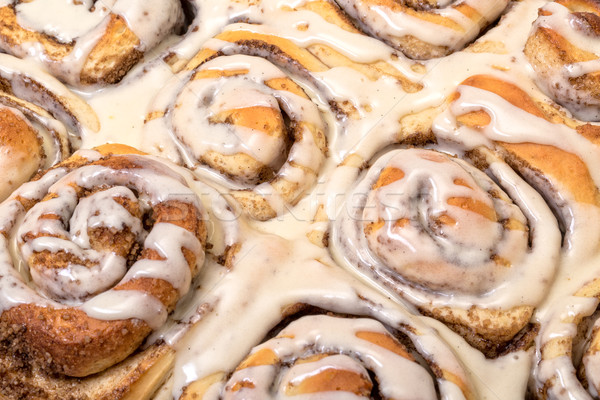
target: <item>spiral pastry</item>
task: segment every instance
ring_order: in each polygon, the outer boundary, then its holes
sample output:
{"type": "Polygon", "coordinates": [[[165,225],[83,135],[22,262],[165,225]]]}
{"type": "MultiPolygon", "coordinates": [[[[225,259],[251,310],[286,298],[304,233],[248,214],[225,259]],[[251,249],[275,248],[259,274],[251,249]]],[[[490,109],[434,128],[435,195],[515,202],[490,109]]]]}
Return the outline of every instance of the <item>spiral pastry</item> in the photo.
{"type": "Polygon", "coordinates": [[[80,1],[54,2],[52,14],[45,12],[46,1],[4,1],[0,10],[0,49],[17,57],[34,56],[58,78],[72,85],[81,86],[116,83],[143,57],[144,53],[156,46],[159,42],[181,25],[183,18],[183,12],[179,1],[139,1],[131,2],[114,0],[100,2],[88,0],[80,1]]]}
{"type": "Polygon", "coordinates": [[[377,160],[347,197],[346,203],[333,226],[332,241],[334,253],[341,261],[356,267],[415,304],[425,313],[441,320],[463,335],[472,345],[493,356],[527,326],[535,306],[541,301],[544,293],[542,289],[553,275],[559,246],[559,236],[550,212],[538,196],[513,191],[510,186],[520,184],[518,176],[499,165],[490,165],[494,177],[503,183],[503,187],[497,185],[492,179],[469,163],[433,150],[407,149],[389,152],[377,160]],[[533,281],[541,287],[539,291],[527,290],[533,281]]]}
{"type": "Polygon", "coordinates": [[[383,40],[393,47],[401,51],[410,58],[422,60],[445,56],[463,48],[470,42],[477,38],[480,32],[496,20],[508,5],[509,0],[493,1],[476,1],[464,0],[451,2],[447,1],[423,0],[400,2],[389,0],[376,1],[368,0],[335,0],[338,5],[366,32],[383,40]]]}
{"type": "Polygon", "coordinates": [[[81,133],[97,131],[99,124],[95,113],[89,106],[57,81],[41,71],[29,67],[25,62],[8,55],[0,55],[0,167],[4,178],[0,184],[0,200],[4,199],[21,184],[29,179],[38,171],[49,167],[70,155],[71,149],[79,146],[81,133]]]}
{"type": "Polygon", "coordinates": [[[28,354],[30,362],[42,370],[69,376],[83,377],[101,371],[122,360],[135,350],[149,333],[161,325],[180,297],[188,291],[192,278],[204,259],[204,245],[206,237],[205,213],[198,199],[182,177],[161,163],[124,146],[109,145],[97,150],[82,151],[18,189],[0,207],[2,254],[0,279],[1,307],[0,324],[4,336],[19,332],[19,347],[15,352],[28,354]]]}
{"type": "Polygon", "coordinates": [[[196,170],[204,169],[214,175],[218,173],[233,190],[232,195],[246,213],[255,219],[266,220],[284,212],[287,207],[295,204],[306,190],[312,187],[327,152],[325,127],[317,107],[300,87],[279,69],[264,59],[241,55],[216,58],[182,74],[161,92],[146,120],[145,135],[149,138],[147,150],[162,155],[196,170]]]}
{"type": "Polygon", "coordinates": [[[567,108],[575,117],[585,121],[600,121],[600,65],[598,61],[600,54],[598,35],[600,34],[600,6],[596,1],[576,0],[560,0],[545,5],[539,9],[539,16],[533,25],[533,29],[523,50],[536,73],[538,86],[556,101],[567,108]]]}

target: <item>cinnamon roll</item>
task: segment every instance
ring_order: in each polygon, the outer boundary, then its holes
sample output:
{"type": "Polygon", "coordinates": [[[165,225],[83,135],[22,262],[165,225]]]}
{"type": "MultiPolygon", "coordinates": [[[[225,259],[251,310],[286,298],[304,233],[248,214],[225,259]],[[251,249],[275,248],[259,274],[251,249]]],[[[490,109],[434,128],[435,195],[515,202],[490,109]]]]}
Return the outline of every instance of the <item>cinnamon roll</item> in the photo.
{"type": "MultiPolygon", "coordinates": [[[[206,213],[195,192],[190,189],[184,178],[163,163],[126,146],[108,145],[96,150],[83,150],[22,186],[0,205],[2,254],[0,279],[1,307],[0,317],[3,370],[8,370],[8,382],[12,368],[18,368],[21,381],[1,386],[11,396],[12,390],[30,391],[28,395],[41,391],[40,382],[54,382],[52,377],[69,381],[69,377],[86,377],[105,370],[123,360],[136,350],[148,334],[162,325],[178,300],[189,290],[192,279],[203,262],[207,232],[205,224],[206,213]],[[49,379],[30,379],[32,373],[49,379]]],[[[165,355],[168,360],[169,350],[139,356],[144,359],[165,355]]],[[[159,384],[167,369],[163,367],[157,378],[159,384]]],[[[85,388],[74,384],[75,380],[70,384],[85,392],[85,388]]]]}
{"type": "Polygon", "coordinates": [[[530,326],[535,309],[542,305],[557,270],[559,258],[569,260],[568,267],[581,272],[587,267],[578,265],[596,255],[600,236],[585,222],[598,216],[598,189],[596,173],[598,136],[596,127],[569,119],[550,105],[536,100],[515,84],[492,75],[476,75],[465,80],[444,104],[406,118],[397,137],[401,144],[425,146],[433,149],[383,150],[383,154],[374,161],[357,152],[347,156],[334,173],[331,188],[336,194],[346,192],[356,178],[359,182],[344,196],[345,202],[338,206],[332,194],[318,217],[319,221],[333,220],[328,236],[311,233],[313,237],[325,239],[339,263],[360,271],[416,306],[423,313],[443,321],[490,357],[503,353],[513,340],[520,340],[530,326]],[[527,288],[535,281],[536,291],[527,288]]]}
{"type": "Polygon", "coordinates": [[[555,271],[560,237],[551,213],[539,195],[530,189],[512,189],[525,184],[514,172],[499,162],[489,164],[490,177],[470,163],[434,150],[404,149],[389,152],[377,159],[346,197],[346,203],[338,215],[331,233],[330,246],[339,261],[361,271],[416,305],[424,313],[442,321],[464,336],[469,343],[492,357],[507,351],[510,341],[526,332],[534,309],[542,300],[555,271]],[[530,290],[533,281],[538,290],[530,290]]]}
{"type": "Polygon", "coordinates": [[[4,1],[0,10],[0,49],[20,57],[33,56],[57,77],[67,83],[77,86],[85,86],[116,83],[150,50],[182,24],[183,14],[180,2],[175,0],[146,2],[142,1],[131,2],[114,0],[101,2],[88,0],[80,1],[54,2],[52,13],[45,12],[47,1],[4,1]]]}
{"type": "Polygon", "coordinates": [[[536,74],[538,86],[551,97],[566,108],[577,118],[587,121],[600,121],[600,65],[598,61],[600,54],[598,47],[600,30],[600,6],[596,1],[576,0],[559,0],[547,4],[539,9],[539,16],[533,25],[533,29],[526,43],[524,51],[536,74]]]}
{"type": "Polygon", "coordinates": [[[508,5],[509,0],[491,1],[444,1],[428,0],[399,2],[391,0],[335,0],[338,5],[366,32],[383,40],[409,57],[421,60],[444,56],[462,49],[498,18],[508,5]]]}
{"type": "Polygon", "coordinates": [[[39,70],[31,67],[25,62],[8,55],[0,55],[0,167],[3,177],[0,187],[0,200],[4,199],[22,183],[28,180],[37,172],[49,167],[70,155],[72,149],[79,147],[81,133],[92,132],[99,130],[99,123],[95,113],[86,103],[53,78],[39,70]]]}
{"type": "Polygon", "coordinates": [[[147,116],[145,130],[147,151],[165,156],[198,172],[205,171],[231,188],[231,194],[247,215],[259,220],[270,219],[297,203],[303,194],[313,186],[327,152],[326,128],[318,109],[301,87],[278,68],[262,58],[240,55],[219,57],[202,63],[197,67],[192,64],[166,87],[154,101],[153,110],[147,116]]]}

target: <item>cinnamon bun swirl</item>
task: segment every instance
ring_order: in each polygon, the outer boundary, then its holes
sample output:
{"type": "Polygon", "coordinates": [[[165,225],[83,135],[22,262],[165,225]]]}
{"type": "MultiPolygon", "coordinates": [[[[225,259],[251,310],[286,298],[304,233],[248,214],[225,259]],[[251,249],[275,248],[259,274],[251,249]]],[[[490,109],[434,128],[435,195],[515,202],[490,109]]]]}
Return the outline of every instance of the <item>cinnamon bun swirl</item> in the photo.
{"type": "MultiPolygon", "coordinates": [[[[417,80],[419,76],[413,69],[420,70],[417,65],[409,63],[405,65],[384,60],[397,60],[397,55],[389,48],[361,33],[347,16],[332,2],[319,0],[298,3],[280,4],[266,2],[263,6],[262,13],[271,13],[276,16],[267,23],[238,23],[226,26],[223,31],[207,42],[204,49],[200,50],[191,64],[195,65],[220,52],[227,54],[242,52],[247,54],[265,57],[302,77],[314,81],[314,77],[339,69],[348,69],[359,72],[370,81],[375,81],[383,77],[388,77],[408,93],[418,92],[423,87],[417,80]]],[[[340,113],[356,118],[364,112],[358,105],[338,102],[334,95],[327,101],[336,103],[340,113]]]]}
{"type": "MultiPolygon", "coordinates": [[[[15,367],[26,353],[28,361],[19,368],[52,377],[85,377],[105,370],[123,360],[137,349],[147,335],[162,324],[179,299],[189,290],[192,278],[203,263],[206,238],[205,211],[197,196],[182,177],[162,163],[125,146],[108,145],[96,150],[81,151],[22,186],[0,205],[2,241],[1,314],[3,364],[15,367]]],[[[38,381],[27,379],[27,374],[22,374],[19,388],[30,388],[30,395],[40,390],[38,381]]],[[[14,384],[3,387],[10,392],[14,384]]],[[[169,351],[160,350],[167,357],[169,351]]]]}
{"type": "Polygon", "coordinates": [[[220,57],[200,63],[198,67],[192,64],[165,88],[156,100],[146,120],[147,150],[167,157],[197,171],[203,170],[228,180],[221,180],[232,188],[231,195],[240,205],[245,213],[258,220],[270,219],[297,203],[302,195],[313,186],[327,152],[326,128],[318,109],[301,87],[292,80],[281,70],[262,58],[241,55],[220,57]]]}
{"type": "MultiPolygon", "coordinates": [[[[5,160],[24,159],[24,166],[14,168],[0,213],[0,398],[66,400],[279,398],[448,399],[587,399],[599,397],[600,201],[600,129],[595,117],[594,93],[583,93],[595,84],[597,0],[481,0],[181,0],[154,1],[0,0],[0,48],[24,58],[0,54],[0,131],[18,133],[26,148],[44,142],[43,151],[14,150],[5,160]],[[37,62],[75,89],[72,93],[32,67],[37,62]],[[113,145],[94,148],[113,141],[127,143],[152,155],[113,145]],[[154,17],[161,25],[156,32],[141,32],[154,17]],[[59,7],[71,10],[60,23],[59,7]],[[139,10],[143,24],[139,27],[133,15],[139,10]],[[180,36],[181,17],[189,28],[180,36]]],[[[0,164],[2,179],[10,175],[0,164]]]]}
{"type": "Polygon", "coordinates": [[[417,149],[392,150],[377,159],[346,197],[346,203],[338,215],[331,231],[330,247],[339,261],[361,271],[416,305],[424,313],[443,321],[465,337],[469,343],[492,357],[503,353],[511,340],[525,332],[535,308],[544,297],[543,287],[551,281],[556,267],[560,236],[550,211],[539,195],[530,189],[516,190],[512,188],[525,184],[508,167],[499,162],[490,163],[491,178],[470,163],[433,150],[417,149]],[[525,290],[534,282],[540,290],[525,290]]]}

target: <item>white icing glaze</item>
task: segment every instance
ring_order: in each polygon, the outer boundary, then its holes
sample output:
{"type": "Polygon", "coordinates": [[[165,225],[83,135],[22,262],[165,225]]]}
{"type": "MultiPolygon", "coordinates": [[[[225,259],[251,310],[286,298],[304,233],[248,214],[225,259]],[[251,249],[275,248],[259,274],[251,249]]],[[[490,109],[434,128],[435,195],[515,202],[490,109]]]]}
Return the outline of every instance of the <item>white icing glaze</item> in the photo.
{"type": "Polygon", "coordinates": [[[13,93],[18,97],[36,104],[43,104],[49,112],[66,125],[73,131],[83,135],[92,134],[99,129],[99,121],[94,110],[55,78],[40,69],[36,66],[7,54],[0,54],[0,76],[10,82],[13,93]],[[48,92],[55,96],[54,101],[49,101],[46,93],[31,87],[26,80],[31,80],[37,83],[48,92]]]}
{"type": "Polygon", "coordinates": [[[204,85],[206,80],[197,80],[190,83],[182,92],[180,97],[173,107],[173,122],[176,132],[183,137],[183,142],[187,143],[196,159],[209,151],[215,151],[230,155],[241,153],[248,155],[265,165],[277,165],[284,151],[282,141],[275,137],[255,129],[243,127],[236,127],[234,132],[226,124],[210,124],[210,117],[216,115],[220,112],[248,107],[262,107],[269,108],[279,111],[279,107],[275,98],[258,84],[246,83],[250,77],[241,77],[229,80],[219,88],[204,85]],[[207,132],[204,140],[194,140],[194,136],[207,132]],[[211,102],[210,107],[203,107],[202,102],[211,102]]]}
{"type": "MultiPolygon", "coordinates": [[[[0,188],[0,199],[6,198],[11,192],[37,172],[53,165],[68,156],[71,150],[79,146],[82,133],[92,133],[98,129],[99,122],[92,108],[79,98],[53,77],[26,62],[5,54],[0,54],[0,77],[10,86],[11,94],[5,93],[0,94],[0,108],[6,113],[10,113],[26,124],[37,138],[39,149],[19,149],[19,140],[4,134],[0,148],[2,155],[4,181],[0,188]]],[[[37,146],[31,139],[23,139],[23,143],[27,143],[31,146],[37,146]]],[[[25,138],[30,135],[24,132],[23,137],[25,138]]]]}
{"type": "Polygon", "coordinates": [[[98,134],[94,135],[84,135],[82,144],[82,148],[91,148],[107,143],[121,143],[137,148],[142,148],[142,136],[140,132],[143,126],[148,106],[147,102],[164,86],[164,82],[173,75],[168,65],[159,60],[148,61],[150,66],[141,65],[130,72],[122,82],[118,85],[95,92],[89,95],[89,103],[97,113],[102,122],[98,134]]]}
{"type": "Polygon", "coordinates": [[[538,351],[534,373],[537,386],[543,383],[549,383],[548,393],[554,398],[592,399],[577,379],[571,357],[563,355],[552,358],[541,359],[539,347],[550,340],[572,337],[576,334],[577,328],[573,323],[565,322],[565,319],[580,315],[591,315],[598,304],[597,299],[571,296],[567,296],[553,304],[553,314],[544,318],[545,322],[538,340],[538,351]]]}
{"type": "MultiPolygon", "coordinates": [[[[446,111],[435,119],[433,129],[439,138],[453,143],[460,137],[461,150],[473,149],[479,146],[494,147],[492,140],[511,143],[536,143],[552,146],[576,155],[584,162],[596,185],[600,182],[600,177],[598,173],[600,148],[572,129],[562,124],[552,123],[514,106],[496,94],[472,86],[462,85],[457,90],[460,96],[446,111]],[[465,125],[459,126],[456,120],[456,116],[479,110],[485,111],[491,118],[491,122],[479,131],[465,125]]],[[[566,225],[565,239],[567,246],[577,252],[596,251],[600,237],[594,228],[589,229],[584,236],[578,235],[576,240],[572,236],[583,229],[573,229],[580,219],[574,216],[583,214],[578,209],[587,208],[583,213],[598,213],[597,207],[592,205],[580,205],[573,201],[567,193],[560,193],[561,199],[558,203],[566,225]]],[[[553,186],[561,187],[560,183],[552,182],[553,186]]],[[[544,192],[543,182],[538,190],[544,192]]]]}
{"type": "Polygon", "coordinates": [[[473,148],[479,145],[490,145],[485,139],[515,143],[529,142],[550,145],[563,149],[580,157],[588,167],[595,181],[600,183],[598,148],[573,130],[564,125],[549,122],[512,105],[496,94],[471,86],[464,85],[457,88],[461,98],[454,102],[446,114],[440,117],[434,129],[439,136],[444,137],[448,135],[460,136],[462,141],[466,142],[466,146],[473,148]],[[455,116],[478,110],[484,110],[492,118],[490,123],[483,128],[484,137],[465,126],[455,129],[444,125],[451,117],[447,117],[449,112],[455,116]],[[519,125],[512,123],[515,119],[519,121],[519,125]]]}
{"type": "Polygon", "coordinates": [[[550,2],[540,9],[544,12],[533,24],[533,28],[541,27],[557,31],[560,35],[580,48],[598,54],[600,53],[600,42],[597,40],[593,40],[583,31],[576,28],[576,25],[573,21],[574,18],[567,7],[555,2],[550,2]]]}
{"type": "Polygon", "coordinates": [[[182,64],[191,59],[201,47],[205,45],[206,41],[221,31],[224,26],[233,20],[241,20],[251,15],[254,17],[262,12],[257,7],[257,0],[237,0],[230,2],[225,8],[222,0],[194,0],[189,2],[193,7],[196,15],[184,37],[177,43],[172,46],[169,50],[170,54],[175,54],[183,60],[182,64]]]}
{"type": "Polygon", "coordinates": [[[135,318],[146,322],[152,329],[156,329],[162,326],[167,317],[167,312],[164,305],[156,298],[146,293],[138,291],[120,290],[109,290],[101,293],[82,304],[80,308],[90,317],[102,320],[117,320],[135,318]]]}
{"type": "Polygon", "coordinates": [[[196,263],[203,265],[204,259],[201,244],[193,234],[187,230],[170,223],[159,223],[154,226],[152,230],[146,238],[144,245],[146,248],[155,250],[165,260],[152,260],[142,259],[133,264],[124,279],[125,281],[144,277],[161,279],[168,282],[183,295],[188,291],[190,286],[192,275],[189,269],[178,267],[187,264],[184,255],[181,251],[182,246],[187,249],[200,256],[196,263]],[[172,239],[177,238],[177,243],[172,239]]]}
{"type": "Polygon", "coordinates": [[[123,17],[126,21],[128,26],[140,40],[140,50],[145,51],[153,48],[180,24],[183,18],[183,13],[180,3],[171,1],[160,1],[116,0],[114,5],[110,11],[123,17]]]}
{"type": "MultiPolygon", "coordinates": [[[[487,250],[499,244],[503,239],[507,241],[508,251],[506,255],[510,257],[525,251],[523,239],[525,232],[507,233],[506,238],[502,238],[502,230],[499,222],[489,220],[482,215],[464,210],[457,206],[449,204],[450,198],[468,198],[490,209],[496,209],[498,220],[512,218],[526,225],[524,217],[514,208],[500,201],[494,202],[490,196],[486,195],[492,188],[491,183],[472,171],[468,172],[457,163],[452,163],[447,159],[434,159],[435,153],[411,151],[399,154],[388,162],[387,167],[407,172],[406,177],[376,190],[371,190],[366,200],[362,220],[365,227],[382,219],[386,222],[385,232],[378,233],[376,237],[369,237],[369,247],[376,252],[391,265],[400,266],[394,262],[403,256],[403,264],[413,265],[425,261],[422,256],[433,263],[444,263],[435,256],[439,247],[440,256],[458,260],[468,268],[488,264],[491,254],[487,250]],[[425,244],[426,235],[422,236],[421,228],[407,227],[405,236],[398,244],[406,243],[407,247],[385,249],[380,244],[386,242],[385,235],[391,241],[393,235],[405,235],[389,224],[402,219],[408,219],[412,222],[423,221],[433,221],[443,215],[457,222],[437,229],[431,226],[424,226],[425,230],[432,229],[429,233],[434,239],[433,243],[425,244]],[[418,198],[424,199],[423,203],[415,205],[411,204],[418,198]],[[449,238],[456,238],[457,242],[451,243],[449,238]],[[509,244],[512,240],[516,240],[513,246],[509,244]],[[462,184],[454,183],[460,179],[462,184]],[[475,190],[479,185],[482,190],[475,190]],[[425,247],[414,248],[420,245],[425,247]]],[[[455,271],[442,279],[444,283],[451,284],[455,271]]],[[[494,275],[490,270],[483,274],[487,276],[494,275]]],[[[514,259],[511,264],[519,261],[514,259]]]]}
{"type": "Polygon", "coordinates": [[[292,13],[288,12],[282,12],[267,25],[256,25],[240,23],[230,25],[225,29],[234,31],[239,30],[265,34],[273,34],[288,39],[303,48],[315,44],[324,44],[329,46],[353,60],[363,62],[372,62],[389,58],[391,54],[391,49],[368,37],[345,31],[334,25],[326,23],[319,15],[306,11],[297,11],[292,13]],[[308,30],[291,30],[286,28],[297,26],[307,26],[308,30]]]}
{"type": "MultiPolygon", "coordinates": [[[[172,340],[181,351],[175,371],[180,371],[172,384],[175,395],[185,383],[214,372],[230,370],[263,335],[271,324],[276,323],[281,304],[287,304],[288,300],[272,301],[296,287],[299,294],[328,281],[323,296],[333,296],[335,283],[340,279],[326,279],[318,272],[304,268],[296,273],[284,266],[284,259],[297,266],[297,257],[291,257],[281,242],[277,241],[266,250],[255,242],[259,239],[252,235],[253,240],[240,253],[235,271],[227,276],[217,266],[211,274],[202,276],[203,287],[212,289],[202,293],[200,302],[217,308],[208,314],[196,314],[198,307],[194,306],[176,315],[184,321],[202,321],[187,335],[183,336],[178,329],[174,329],[172,340]],[[268,296],[268,301],[256,301],[250,313],[248,301],[239,311],[236,303],[226,293],[238,293],[237,298],[258,300],[268,296]],[[227,329],[232,322],[245,329],[243,334],[227,329]],[[273,272],[263,271],[258,266],[271,266],[273,272]],[[213,331],[224,332],[219,338],[214,337],[213,331]],[[310,283],[305,281],[311,274],[315,276],[310,283]],[[270,294],[255,293],[258,288],[270,294]],[[274,259],[277,253],[284,253],[274,259]]],[[[277,233],[296,243],[305,258],[313,251],[316,259],[325,255],[314,248],[301,246],[298,239],[312,228],[308,222],[316,207],[325,198],[331,209],[330,216],[334,215],[344,197],[344,191],[356,177],[357,170],[351,167],[331,168],[353,149],[367,158],[395,136],[398,126],[398,117],[410,112],[441,103],[446,95],[461,81],[476,71],[488,73],[497,65],[519,70],[522,77],[529,71],[521,69],[524,64],[520,51],[525,40],[521,34],[505,44],[513,52],[505,56],[459,53],[452,57],[428,64],[424,90],[415,94],[398,93],[397,87],[384,78],[371,83],[357,72],[340,67],[316,75],[320,85],[336,95],[336,99],[346,99],[354,104],[373,104],[373,110],[361,113],[361,119],[344,123],[335,122],[334,151],[323,170],[324,178],[307,198],[282,216],[266,223],[254,223],[253,228],[277,233]],[[355,89],[343,82],[361,82],[355,89]],[[462,66],[466,61],[471,68],[468,72],[462,66]],[[510,59],[516,54],[521,63],[510,59]]],[[[513,362],[520,367],[508,369],[518,372],[510,378],[501,372],[503,364],[481,359],[475,350],[469,353],[461,352],[470,366],[473,361],[479,368],[471,371],[483,398],[513,399],[522,397],[527,383],[526,373],[531,357],[524,356],[513,362]],[[496,383],[493,387],[488,386],[491,379],[496,383]]],[[[521,19],[533,21],[541,2],[521,2],[517,11],[507,16],[507,29],[519,28],[525,34],[528,29],[521,19]]],[[[254,9],[249,8],[246,14],[272,26],[272,19],[278,19],[281,15],[271,1],[263,4],[265,12],[253,13],[254,9]]],[[[506,30],[496,29],[487,33],[503,39],[507,37],[506,30]]],[[[214,41],[204,45],[216,50],[225,44],[214,41]]],[[[213,387],[206,398],[218,398],[218,391],[213,387]]],[[[451,392],[457,388],[444,382],[440,387],[451,392]]],[[[404,71],[410,71],[400,59],[397,63],[404,71]]],[[[324,95],[317,91],[316,96],[327,99],[332,94],[324,95]]],[[[518,194],[522,189],[518,184],[513,190],[518,194]]],[[[537,195],[529,193],[520,195],[525,198],[537,195]]],[[[286,27],[285,31],[288,38],[293,34],[286,27]]],[[[338,298],[327,303],[341,304],[338,298]]],[[[454,333],[446,332],[448,337],[455,338],[454,333]]],[[[349,309],[356,311],[356,305],[349,305],[349,309]]],[[[213,6],[206,1],[206,8],[213,6]]],[[[272,30],[277,35],[282,31],[272,30]]]]}
{"type": "MultiPolygon", "coordinates": [[[[580,362],[585,366],[585,374],[589,384],[588,391],[594,396],[598,396],[598,390],[600,382],[600,363],[598,351],[587,351],[580,362]]],[[[597,332],[599,324],[597,319],[593,326],[593,332],[597,332]]]]}

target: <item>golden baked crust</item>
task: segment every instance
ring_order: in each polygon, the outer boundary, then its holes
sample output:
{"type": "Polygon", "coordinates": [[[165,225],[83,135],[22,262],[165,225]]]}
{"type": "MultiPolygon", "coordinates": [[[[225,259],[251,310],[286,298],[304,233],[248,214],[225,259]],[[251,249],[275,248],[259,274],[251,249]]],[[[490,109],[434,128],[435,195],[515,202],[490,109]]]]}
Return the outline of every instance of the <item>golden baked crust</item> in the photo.
{"type": "Polygon", "coordinates": [[[20,185],[30,179],[39,171],[46,169],[70,155],[71,151],[79,147],[82,133],[99,131],[99,122],[96,113],[90,106],[53,77],[21,60],[6,54],[1,54],[0,62],[0,167],[3,172],[0,188],[0,199],[3,200],[20,185]]]}
{"type": "MultiPolygon", "coordinates": [[[[597,162],[600,128],[571,118],[569,112],[541,95],[522,53],[525,37],[539,5],[593,4],[589,1],[511,1],[504,19],[483,38],[459,53],[444,57],[464,46],[422,41],[422,33],[435,26],[432,37],[463,31],[467,22],[477,34],[495,17],[483,17],[478,0],[334,1],[233,0],[222,3],[211,1],[186,2],[193,27],[183,40],[164,41],[167,56],[147,61],[129,81],[98,93],[85,93],[102,112],[101,136],[84,135],[85,144],[116,138],[145,145],[157,135],[141,129],[140,114],[149,110],[143,126],[165,128],[170,140],[189,129],[183,141],[156,141],[144,149],[160,156],[179,151],[173,160],[193,170],[177,169],[208,208],[206,228],[184,223],[185,230],[208,238],[208,262],[193,291],[156,335],[180,350],[177,371],[161,394],[184,399],[242,396],[260,383],[252,372],[282,365],[282,396],[303,396],[341,389],[356,397],[400,399],[377,391],[388,386],[373,370],[359,366],[368,353],[364,348],[336,351],[336,339],[346,334],[333,330],[331,343],[306,345],[293,360],[265,347],[250,351],[278,319],[282,304],[307,301],[335,311],[335,319],[382,319],[385,329],[357,329],[352,338],[371,350],[397,356],[399,366],[382,361],[386,373],[404,380],[412,367],[423,368],[434,389],[411,378],[403,386],[430,398],[522,397],[532,365],[531,390],[548,399],[561,389],[562,372],[551,372],[561,359],[578,358],[578,342],[560,335],[579,329],[581,337],[598,298],[597,281],[577,292],[583,271],[589,277],[598,277],[597,256],[600,231],[594,222],[600,214],[597,162]],[[384,37],[363,13],[354,18],[343,11],[343,3],[356,10],[365,4],[392,21],[401,13],[420,28],[400,38],[384,37]],[[242,147],[261,135],[274,142],[272,162],[242,147]],[[239,236],[222,242],[224,215],[235,217],[239,236]],[[404,230],[411,226],[440,238],[433,246],[419,247],[425,239],[404,230]],[[222,139],[220,129],[235,135],[251,138],[238,147],[222,139]],[[229,204],[216,204],[208,182],[228,197],[229,204]],[[387,45],[395,46],[414,58],[445,57],[417,63],[387,45]],[[298,154],[296,142],[314,145],[315,152],[298,154]],[[340,214],[361,207],[361,212],[340,223],[340,214]],[[423,259],[405,261],[412,246],[423,259]],[[297,117],[316,105],[313,120],[297,117]],[[360,236],[353,237],[345,227],[354,221],[360,236]],[[136,113],[126,116],[120,113],[130,101],[136,113]],[[457,179],[452,162],[469,172],[457,179]],[[225,84],[205,90],[200,84],[211,81],[225,84]],[[410,180],[417,191],[395,184],[410,180]],[[412,215],[401,214],[415,204],[419,211],[412,215]],[[149,94],[159,100],[147,109],[149,94]],[[349,249],[361,252],[354,258],[343,252],[349,249]],[[514,377],[495,376],[514,369],[514,377]],[[177,96],[162,96],[176,86],[177,96]],[[293,167],[277,176],[285,163],[293,167]],[[536,260],[520,263],[534,252],[536,260]],[[504,210],[519,209],[517,218],[504,210]],[[123,130],[111,131],[117,121],[123,130]]],[[[132,319],[113,324],[88,318],[82,310],[52,309],[44,304],[16,305],[0,317],[0,383],[8,398],[146,398],[163,379],[169,374],[173,361],[162,363],[161,351],[174,352],[162,343],[140,354],[140,339],[150,331],[150,323],[132,319]],[[92,363],[78,357],[101,354],[107,355],[92,363]],[[81,327],[90,328],[82,340],[81,327]]],[[[84,84],[112,82],[142,55],[131,29],[123,29],[129,19],[112,16],[106,23],[109,34],[94,49],[79,80],[84,84]],[[108,43],[116,37],[135,52],[113,55],[108,43]],[[104,61],[116,69],[104,79],[104,61]]],[[[129,265],[138,254],[149,263],[164,258],[156,247],[143,250],[134,227],[117,228],[100,225],[86,231],[93,251],[110,248],[129,265]]],[[[87,149],[38,178],[83,166],[141,171],[135,157],[106,157],[138,152],[107,144],[99,157],[87,149]]],[[[34,275],[55,276],[72,262],[92,270],[96,262],[66,250],[38,250],[24,256],[34,275]]],[[[176,285],[157,279],[139,277],[116,285],[116,291],[148,290],[169,312],[180,297],[176,285]]],[[[165,223],[196,211],[175,200],[163,203],[140,223],[165,223]]],[[[57,239],[56,231],[14,228],[20,233],[11,246],[44,238],[57,239]]],[[[596,18],[579,9],[569,21],[593,36],[598,33],[596,18]]],[[[120,193],[112,202],[138,219],[147,207],[120,193]]],[[[29,210],[54,200],[54,192],[44,198],[15,197],[12,206],[29,210]]],[[[101,184],[73,190],[78,198],[97,197],[108,190],[101,184]]],[[[540,21],[531,32],[545,31],[553,45],[562,41],[540,21]]],[[[186,247],[181,251],[191,274],[198,260],[186,247]]],[[[536,54],[537,32],[524,49],[530,58],[548,56],[536,54]]],[[[0,109],[0,127],[18,128],[0,109]]],[[[583,387],[591,387],[586,368],[577,369],[583,387]]],[[[593,338],[583,354],[600,353],[597,339],[593,338]]],[[[275,335],[278,342],[295,340],[295,331],[275,335]]],[[[41,214],[46,221],[62,219],[58,212],[41,214]]],[[[0,87],[12,93],[11,82],[0,76],[0,87]]],[[[583,69],[592,68],[597,60],[588,56],[583,69]]],[[[321,325],[309,323],[310,331],[320,333],[321,325]]],[[[508,1],[491,2],[502,11],[508,1]]],[[[555,66],[574,71],[582,65],[555,66]]],[[[57,45],[42,34],[37,39],[57,45]]],[[[570,387],[562,392],[576,397],[570,387]]]]}
{"type": "MultiPolygon", "coordinates": [[[[382,60],[367,63],[355,62],[330,46],[318,43],[310,44],[305,47],[299,46],[290,40],[273,34],[258,33],[248,29],[225,30],[214,37],[214,38],[239,45],[243,52],[250,54],[261,54],[271,59],[276,63],[286,67],[302,76],[310,77],[310,72],[322,72],[335,67],[347,67],[359,71],[372,80],[376,80],[383,75],[397,79],[403,90],[409,93],[417,92],[422,89],[422,85],[409,79],[404,73],[386,61],[382,60]]],[[[316,0],[307,2],[292,9],[286,10],[290,12],[308,10],[316,13],[329,23],[333,24],[346,31],[354,33],[360,33],[340,8],[328,1],[316,0]]],[[[199,51],[195,57],[189,62],[187,69],[191,69],[219,54],[215,50],[206,48],[199,51]]],[[[346,104],[336,104],[340,112],[351,115],[356,115],[352,105],[346,104]]]]}

